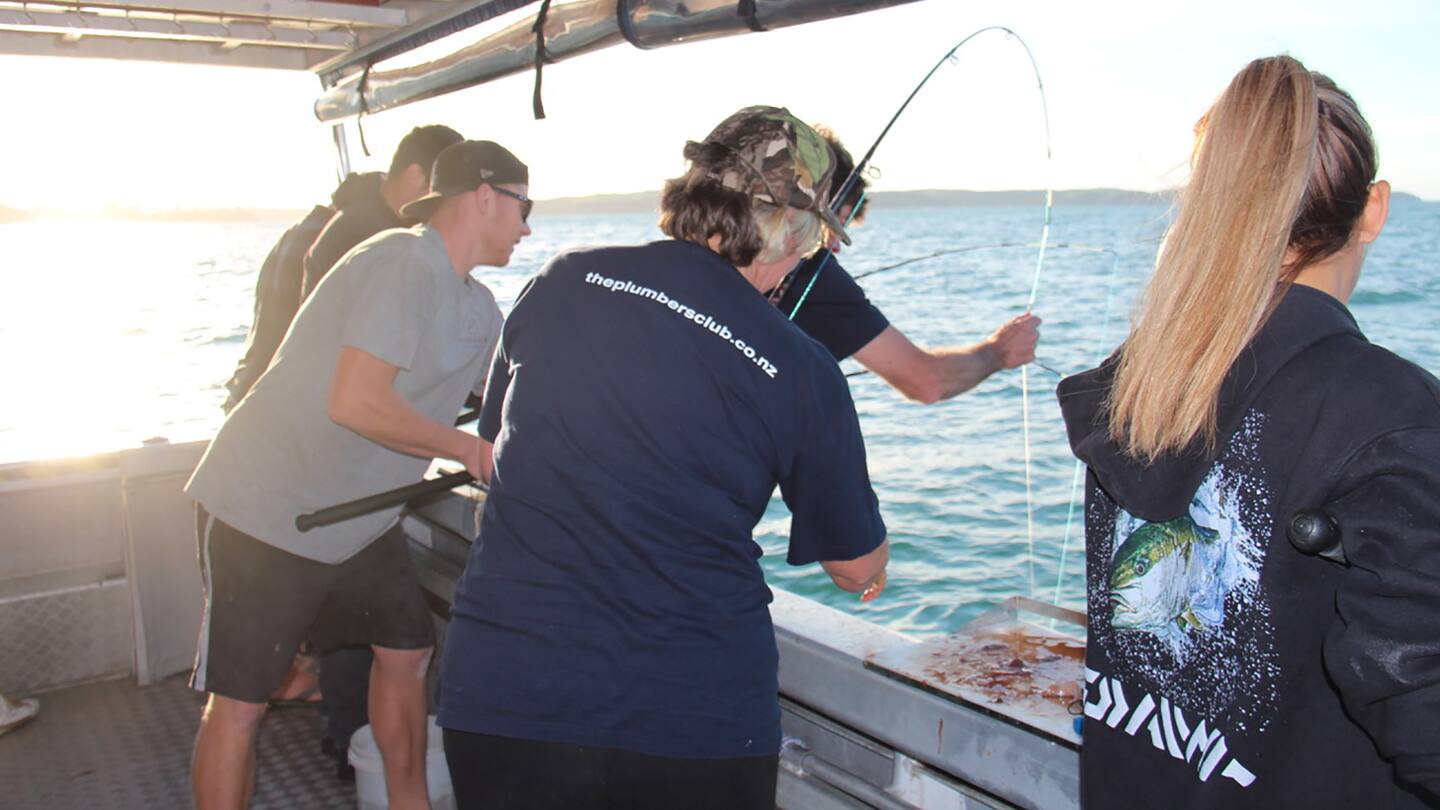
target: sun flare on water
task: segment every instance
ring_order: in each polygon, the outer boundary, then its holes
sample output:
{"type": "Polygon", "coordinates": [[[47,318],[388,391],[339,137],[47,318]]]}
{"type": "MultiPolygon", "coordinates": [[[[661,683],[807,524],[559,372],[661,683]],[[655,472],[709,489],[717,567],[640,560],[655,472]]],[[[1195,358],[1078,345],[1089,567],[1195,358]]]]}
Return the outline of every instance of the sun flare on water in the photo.
{"type": "MultiPolygon", "coordinates": [[[[174,441],[207,437],[219,422],[220,378],[187,394],[176,394],[175,380],[193,376],[193,368],[242,338],[249,313],[210,311],[219,294],[247,281],[242,273],[230,280],[215,271],[230,260],[226,254],[198,260],[208,252],[233,250],[221,240],[223,225],[189,225],[57,219],[0,225],[9,260],[3,273],[7,294],[0,299],[0,344],[11,384],[0,419],[0,447],[5,461],[72,456],[135,446],[168,426],[174,441]]],[[[269,229],[248,226],[257,239],[269,237],[269,229]]]]}

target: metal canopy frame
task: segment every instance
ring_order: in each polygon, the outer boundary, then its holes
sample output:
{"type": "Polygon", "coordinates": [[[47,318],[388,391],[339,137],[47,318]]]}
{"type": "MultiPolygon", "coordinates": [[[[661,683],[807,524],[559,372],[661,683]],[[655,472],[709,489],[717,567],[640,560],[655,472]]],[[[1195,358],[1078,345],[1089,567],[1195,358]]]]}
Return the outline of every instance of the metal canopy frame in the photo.
{"type": "Polygon", "coordinates": [[[411,29],[436,16],[449,16],[455,8],[468,5],[447,0],[395,0],[376,5],[310,0],[90,0],[31,2],[27,0],[0,0],[0,54],[123,59],[311,71],[318,65],[364,48],[368,43],[387,39],[394,31],[411,29]]]}
{"type": "Polygon", "coordinates": [[[457,0],[408,26],[391,31],[343,54],[330,57],[312,68],[328,87],[344,76],[359,72],[366,66],[417,48],[461,30],[483,23],[514,10],[540,2],[540,0],[457,0]]]}

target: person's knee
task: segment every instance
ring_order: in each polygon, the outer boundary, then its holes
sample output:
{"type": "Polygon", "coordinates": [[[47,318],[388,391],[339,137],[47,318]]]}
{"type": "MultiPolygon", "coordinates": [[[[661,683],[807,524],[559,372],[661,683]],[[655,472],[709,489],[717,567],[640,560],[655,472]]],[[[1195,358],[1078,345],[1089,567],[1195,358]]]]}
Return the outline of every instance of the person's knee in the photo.
{"type": "Polygon", "coordinates": [[[265,713],[267,707],[266,703],[252,703],[238,700],[211,692],[203,714],[202,721],[205,726],[224,729],[253,735],[265,713]]]}
{"type": "Polygon", "coordinates": [[[377,647],[372,647],[375,655],[375,666],[381,675],[392,678],[406,677],[420,679],[425,679],[435,648],[429,647],[412,650],[402,650],[377,647]]]}

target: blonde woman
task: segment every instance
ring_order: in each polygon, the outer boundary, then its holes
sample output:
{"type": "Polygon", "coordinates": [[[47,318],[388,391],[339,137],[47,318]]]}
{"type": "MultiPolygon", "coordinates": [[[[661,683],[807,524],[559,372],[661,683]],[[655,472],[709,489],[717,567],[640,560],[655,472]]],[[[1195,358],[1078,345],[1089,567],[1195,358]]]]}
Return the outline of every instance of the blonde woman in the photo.
{"type": "Polygon", "coordinates": [[[1082,779],[1085,807],[1392,808],[1433,805],[1440,787],[1440,384],[1427,372],[1366,340],[1346,307],[1368,249],[1388,216],[1389,184],[1375,179],[1377,150],[1352,97],[1291,57],[1253,61],[1239,73],[1197,126],[1191,175],[1130,334],[1118,353],[1099,368],[1064,380],[1059,393],[1073,450],[1089,467],[1086,513],[1089,629],[1082,779]]]}

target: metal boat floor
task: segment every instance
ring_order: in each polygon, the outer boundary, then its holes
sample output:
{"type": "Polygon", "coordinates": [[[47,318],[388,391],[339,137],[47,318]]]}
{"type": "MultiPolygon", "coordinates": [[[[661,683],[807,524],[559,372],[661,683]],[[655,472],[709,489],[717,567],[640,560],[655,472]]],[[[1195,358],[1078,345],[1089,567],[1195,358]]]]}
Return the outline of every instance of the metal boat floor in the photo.
{"type": "MultiPolygon", "coordinates": [[[[42,694],[40,716],[24,727],[0,737],[0,806],[12,810],[51,810],[55,808],[190,808],[189,763],[204,696],[189,689],[182,675],[148,687],[138,687],[130,680],[110,680],[42,694]]],[[[356,808],[355,785],[338,781],[333,760],[319,751],[319,712],[315,708],[271,710],[261,726],[257,753],[258,783],[252,808],[356,808]]]]}

